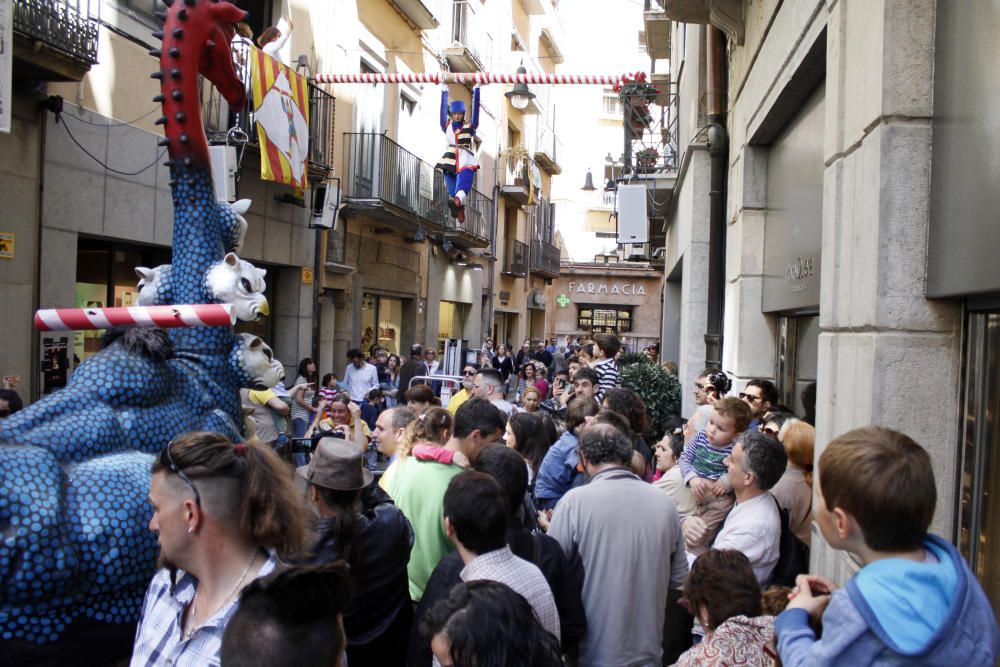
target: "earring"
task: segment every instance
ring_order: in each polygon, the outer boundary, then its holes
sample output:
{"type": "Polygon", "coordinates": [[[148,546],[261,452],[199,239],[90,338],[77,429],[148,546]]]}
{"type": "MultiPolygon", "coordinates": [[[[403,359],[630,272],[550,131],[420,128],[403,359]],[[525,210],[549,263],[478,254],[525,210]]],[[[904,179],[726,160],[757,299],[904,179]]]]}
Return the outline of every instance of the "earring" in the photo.
{"type": "Polygon", "coordinates": [[[193,528],[189,526],[187,530],[188,533],[191,534],[193,533],[193,528]]]}

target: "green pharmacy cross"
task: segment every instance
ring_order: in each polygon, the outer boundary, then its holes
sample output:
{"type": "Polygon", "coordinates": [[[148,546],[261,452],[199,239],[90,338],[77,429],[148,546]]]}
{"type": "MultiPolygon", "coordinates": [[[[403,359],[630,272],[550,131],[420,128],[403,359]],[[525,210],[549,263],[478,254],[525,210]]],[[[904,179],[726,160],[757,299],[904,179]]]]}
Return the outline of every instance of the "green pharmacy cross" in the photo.
{"type": "Polygon", "coordinates": [[[570,299],[565,294],[561,294],[557,297],[556,301],[559,306],[565,308],[570,303],[570,299]]]}

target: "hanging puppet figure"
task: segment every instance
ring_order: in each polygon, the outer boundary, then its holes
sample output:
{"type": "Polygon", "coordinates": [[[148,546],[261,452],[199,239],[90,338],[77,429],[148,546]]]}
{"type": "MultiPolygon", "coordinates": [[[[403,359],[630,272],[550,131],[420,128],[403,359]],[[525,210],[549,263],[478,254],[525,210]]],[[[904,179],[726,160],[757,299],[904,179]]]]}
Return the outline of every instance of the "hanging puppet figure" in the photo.
{"type": "Polygon", "coordinates": [[[443,171],[449,197],[448,204],[453,216],[462,224],[465,220],[465,200],[471,190],[475,173],[480,167],[475,156],[475,137],[479,119],[480,90],[477,85],[473,90],[471,120],[466,123],[466,106],[464,101],[456,100],[449,103],[449,92],[447,86],[442,86],[442,92],[440,114],[440,123],[448,142],[448,150],[435,166],[443,171]]]}

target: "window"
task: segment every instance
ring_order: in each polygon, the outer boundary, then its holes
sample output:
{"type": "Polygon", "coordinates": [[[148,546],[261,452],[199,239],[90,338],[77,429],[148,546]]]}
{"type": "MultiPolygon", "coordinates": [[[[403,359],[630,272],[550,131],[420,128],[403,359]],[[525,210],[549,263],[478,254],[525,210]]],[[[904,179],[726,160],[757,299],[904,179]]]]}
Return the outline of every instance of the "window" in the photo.
{"type": "Polygon", "coordinates": [[[166,5],[160,0],[117,0],[117,4],[135,17],[150,23],[157,22],[155,15],[155,11],[166,11],[166,5]]]}
{"type": "Polygon", "coordinates": [[[611,88],[605,88],[603,95],[603,102],[602,113],[606,116],[621,117],[623,114],[623,105],[617,94],[611,88]]]}
{"type": "Polygon", "coordinates": [[[630,332],[632,324],[632,308],[611,308],[599,305],[580,305],[578,312],[578,330],[592,334],[603,333],[621,334],[630,332]]]}

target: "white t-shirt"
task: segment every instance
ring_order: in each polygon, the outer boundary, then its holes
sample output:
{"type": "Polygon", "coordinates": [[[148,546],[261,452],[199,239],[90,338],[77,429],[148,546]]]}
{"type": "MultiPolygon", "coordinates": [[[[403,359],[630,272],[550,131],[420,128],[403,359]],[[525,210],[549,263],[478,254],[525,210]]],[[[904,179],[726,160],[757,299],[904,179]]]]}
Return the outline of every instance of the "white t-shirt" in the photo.
{"type": "Polygon", "coordinates": [[[767,492],[752,499],[742,502],[737,502],[727,517],[712,546],[713,549],[735,549],[746,555],[762,588],[768,584],[780,554],[780,517],[777,504],[771,493],[767,492]]]}

